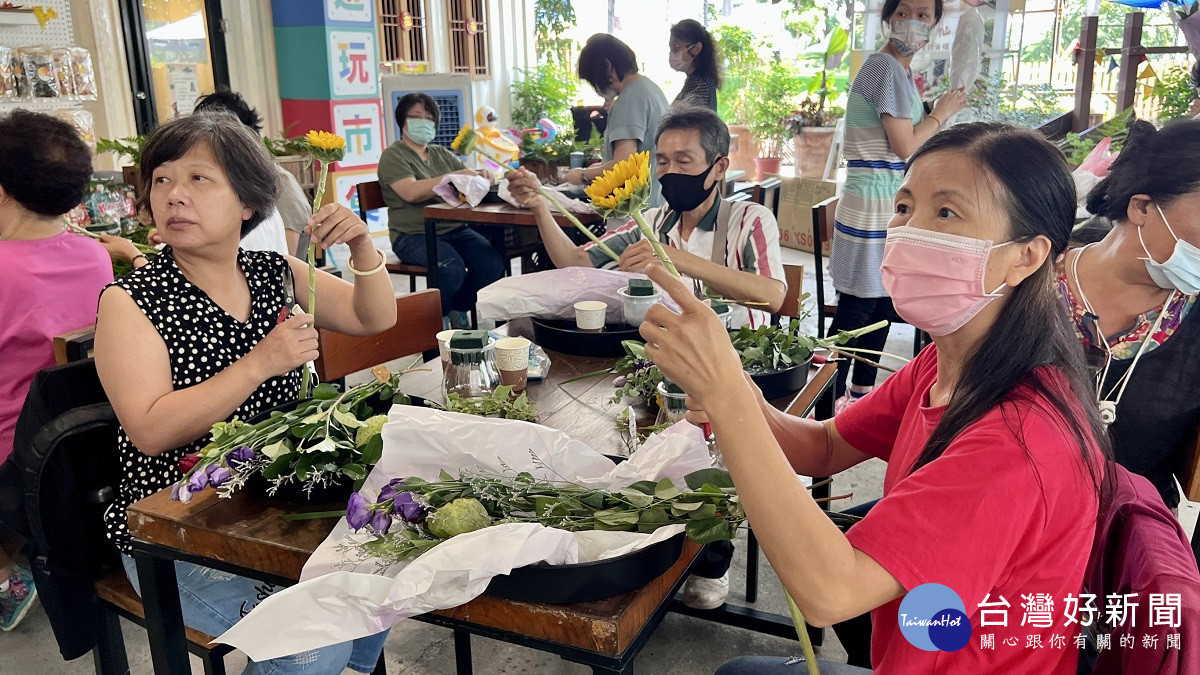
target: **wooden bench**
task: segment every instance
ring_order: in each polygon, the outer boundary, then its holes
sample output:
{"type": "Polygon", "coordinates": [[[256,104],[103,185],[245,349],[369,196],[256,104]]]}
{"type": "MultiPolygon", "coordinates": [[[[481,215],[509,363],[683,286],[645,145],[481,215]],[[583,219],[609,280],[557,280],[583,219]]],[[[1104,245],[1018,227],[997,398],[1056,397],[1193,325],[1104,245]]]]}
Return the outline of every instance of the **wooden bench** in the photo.
{"type": "MultiPolygon", "coordinates": [[[[96,596],[101,602],[101,610],[105,615],[105,622],[112,618],[111,613],[125,618],[140,626],[145,627],[145,614],[141,599],[123,571],[115,570],[98,579],[95,585],[96,596]]],[[[209,645],[214,641],[214,637],[185,626],[185,633],[188,644],[188,650],[203,661],[205,675],[224,675],[225,671],[223,659],[234,648],[223,644],[209,645]]],[[[123,649],[123,643],[118,641],[114,644],[101,640],[100,649],[123,649]]],[[[97,655],[97,671],[102,675],[107,675],[108,667],[100,664],[105,661],[97,655]]],[[[118,622],[116,629],[119,635],[120,628],[118,622]]],[[[128,673],[127,664],[124,672],[128,673]]]]}

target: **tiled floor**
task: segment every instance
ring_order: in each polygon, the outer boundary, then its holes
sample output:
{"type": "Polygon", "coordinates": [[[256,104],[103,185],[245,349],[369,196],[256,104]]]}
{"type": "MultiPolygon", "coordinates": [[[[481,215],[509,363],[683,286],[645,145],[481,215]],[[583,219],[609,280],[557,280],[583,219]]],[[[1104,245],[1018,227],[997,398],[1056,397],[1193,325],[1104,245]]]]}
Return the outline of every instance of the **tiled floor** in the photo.
{"type": "MultiPolygon", "coordinates": [[[[798,650],[798,642],[764,636],[688,617],[669,615],[638,657],[636,667],[639,672],[670,675],[710,673],[725,660],[743,654],[789,655],[798,650]]],[[[94,671],[89,657],[66,663],[60,657],[45,614],[38,606],[14,632],[0,634],[0,675],[90,673],[94,671]]],[[[453,640],[450,631],[409,620],[393,629],[386,646],[388,673],[449,674],[454,672],[453,640]]],[[[474,665],[478,673],[534,673],[552,675],[562,673],[588,673],[588,669],[539,652],[477,637],[474,641],[474,665]]],[[[874,459],[836,476],[832,494],[854,493],[842,506],[851,506],[881,496],[884,463],[874,459]]],[[[127,622],[122,622],[132,673],[151,673],[145,631],[127,622]]],[[[761,559],[760,596],[755,606],[786,615],[787,611],[778,580],[767,561],[761,559]]],[[[745,577],[744,532],[733,564],[730,602],[741,603],[744,599],[745,577]]],[[[885,352],[911,354],[912,328],[901,324],[892,331],[885,352]]],[[[784,248],[784,262],[805,265],[806,291],[813,291],[812,255],[784,248]]],[[[846,658],[832,631],[827,631],[826,644],[819,652],[823,658],[842,662],[846,658]]],[[[1196,525],[1197,504],[1188,502],[1181,506],[1181,518],[1188,533],[1196,525]]],[[[246,659],[235,652],[227,658],[230,672],[239,672],[246,659]]],[[[395,279],[398,290],[408,288],[406,279],[395,279]]],[[[198,661],[193,658],[193,672],[202,672],[198,661]]]]}

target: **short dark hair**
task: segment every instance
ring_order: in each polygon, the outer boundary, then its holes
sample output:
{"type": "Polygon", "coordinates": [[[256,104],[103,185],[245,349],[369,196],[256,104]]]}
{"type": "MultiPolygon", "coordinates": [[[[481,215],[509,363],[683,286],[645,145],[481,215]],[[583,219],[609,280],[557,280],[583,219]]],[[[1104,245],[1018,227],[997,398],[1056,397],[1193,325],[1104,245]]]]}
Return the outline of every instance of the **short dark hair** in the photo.
{"type": "Polygon", "coordinates": [[[66,213],[83,201],[92,173],[91,155],[87,146],[70,123],[49,115],[19,109],[6,116],[0,116],[0,185],[24,208],[41,216],[56,217],[66,213]]]}
{"type": "Polygon", "coordinates": [[[718,158],[729,154],[731,138],[726,124],[717,113],[709,108],[695,105],[676,105],[669,109],[660,120],[655,137],[655,145],[664,132],[672,130],[694,130],[699,132],[701,146],[704,150],[706,162],[712,163],[718,158]]]}
{"type": "Polygon", "coordinates": [[[638,73],[635,52],[624,42],[609,34],[597,33],[590,37],[580,52],[577,65],[577,73],[581,80],[587,81],[598,93],[609,87],[612,81],[608,73],[608,65],[612,66],[618,80],[622,80],[630,73],[638,73]]]}
{"type": "Polygon", "coordinates": [[[419,103],[432,115],[435,126],[440,122],[440,110],[438,105],[434,99],[426,93],[420,92],[414,92],[405,95],[398,100],[395,109],[395,120],[397,125],[402,128],[410,110],[419,103]]]}
{"type": "Polygon", "coordinates": [[[199,113],[220,110],[229,112],[237,116],[242,123],[252,129],[257,133],[261,133],[262,127],[262,117],[240,94],[222,87],[214,92],[199,98],[192,112],[199,113]]]}
{"type": "Polygon", "coordinates": [[[1088,195],[1086,205],[1089,212],[1117,222],[1126,220],[1130,198],[1139,194],[1149,195],[1158,205],[1166,206],[1181,197],[1200,190],[1200,166],[1195,159],[1200,156],[1200,120],[1180,119],[1169,123],[1158,131],[1151,123],[1139,120],[1132,123],[1121,152],[1109,168],[1108,175],[1095,186],[1088,195]]]}
{"type": "MultiPolygon", "coordinates": [[[[898,8],[898,6],[902,0],[886,0],[881,10],[881,19],[885,22],[889,21],[892,16],[898,8]]],[[[935,19],[935,23],[940,23],[943,16],[943,0],[934,0],[935,19]]]]}
{"type": "Polygon", "coordinates": [[[261,139],[231,113],[212,111],[207,113],[180,117],[162,124],[149,137],[143,150],[140,172],[142,187],[138,203],[139,209],[153,215],[150,198],[154,170],[166,162],[177,160],[199,144],[206,144],[228,178],[241,204],[252,211],[251,217],[243,222],[240,234],[244,237],[272,213],[275,207],[278,190],[278,178],[274,163],[261,139]]]}
{"type": "Polygon", "coordinates": [[[693,19],[684,19],[672,26],[670,30],[671,37],[685,44],[699,44],[703,47],[700,53],[693,58],[693,75],[710,78],[714,81],[714,86],[719,89],[722,82],[721,61],[719,51],[710,33],[698,22],[693,19]]]}

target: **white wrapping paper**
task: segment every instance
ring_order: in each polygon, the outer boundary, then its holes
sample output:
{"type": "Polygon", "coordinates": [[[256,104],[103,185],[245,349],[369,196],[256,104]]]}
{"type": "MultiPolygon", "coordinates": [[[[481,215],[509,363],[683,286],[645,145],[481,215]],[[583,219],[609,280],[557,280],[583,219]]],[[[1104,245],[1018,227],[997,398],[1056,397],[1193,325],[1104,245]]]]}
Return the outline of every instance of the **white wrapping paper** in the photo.
{"type": "Polygon", "coordinates": [[[951,54],[950,79],[950,91],[961,89],[969,93],[974,87],[982,66],[982,51],[984,42],[984,27],[982,17],[977,9],[968,8],[961,12],[954,39],[951,54]]]}
{"type": "Polygon", "coordinates": [[[454,207],[459,207],[466,203],[471,207],[477,206],[488,193],[490,186],[488,180],[478,175],[451,173],[443,176],[441,181],[433,188],[434,193],[441,197],[446,203],[454,207]],[[466,196],[466,202],[461,198],[466,196]]]}
{"type": "MultiPolygon", "coordinates": [[[[597,213],[594,207],[589,203],[575,198],[569,197],[561,193],[567,190],[578,189],[578,186],[564,185],[555,186],[545,186],[561,207],[572,213],[589,215],[597,213]]],[[[498,186],[498,196],[510,205],[520,208],[527,208],[514,199],[509,190],[507,180],[501,180],[498,186]]],[[[552,204],[550,209],[555,210],[552,204]]]]}
{"type": "MultiPolygon", "coordinates": [[[[509,320],[528,316],[547,319],[573,319],[575,302],[594,300],[605,302],[608,307],[606,318],[608,323],[623,323],[622,303],[616,290],[626,287],[630,279],[646,279],[645,275],[622,271],[582,267],[570,267],[502,278],[479,291],[476,308],[479,320],[492,321],[509,320]]],[[[669,296],[664,294],[660,302],[675,311],[680,309],[669,296]]]]}
{"type": "MultiPolygon", "coordinates": [[[[411,616],[461,605],[483,593],[492,577],[532,563],[565,564],[618,556],[661,541],[682,531],[683,525],[664,526],[652,534],[620,532],[568,532],[531,523],[497,525],[450,539],[413,560],[381,569],[381,561],[357,561],[338,550],[367,535],[351,533],[344,516],[306,564],[299,584],[272,595],[216,641],[236,647],[258,662],[375,634],[411,616]]],[[[679,486],[687,474],[710,465],[707,448],[698,429],[683,421],[652,437],[620,465],[559,431],[528,422],[484,418],[411,406],[394,406],[383,429],[384,453],[360,492],[371,500],[391,478],[413,476],[436,480],[442,468],[455,475],[459,469],[475,467],[492,472],[529,471],[540,478],[617,489],[640,480],[670,478],[679,486]]]]}

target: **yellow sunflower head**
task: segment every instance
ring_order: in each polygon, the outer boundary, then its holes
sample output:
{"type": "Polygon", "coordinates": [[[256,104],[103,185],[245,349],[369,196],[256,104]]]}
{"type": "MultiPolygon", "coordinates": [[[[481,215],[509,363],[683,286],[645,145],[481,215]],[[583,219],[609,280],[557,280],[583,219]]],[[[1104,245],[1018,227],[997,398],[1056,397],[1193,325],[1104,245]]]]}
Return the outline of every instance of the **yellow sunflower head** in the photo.
{"type": "Polygon", "coordinates": [[[468,125],[464,125],[451,144],[451,148],[460,154],[465,155],[469,154],[474,151],[477,143],[477,136],[472,127],[468,125]]]}
{"type": "Polygon", "coordinates": [[[326,131],[310,130],[305,137],[312,155],[323,162],[335,162],[343,159],[346,149],[345,139],[335,134],[326,131]]]}
{"type": "Polygon", "coordinates": [[[627,215],[634,210],[640,210],[644,205],[649,193],[650,171],[648,150],[631,155],[614,165],[612,169],[606,171],[586,188],[585,192],[599,211],[606,217],[613,214],[627,215]]]}

